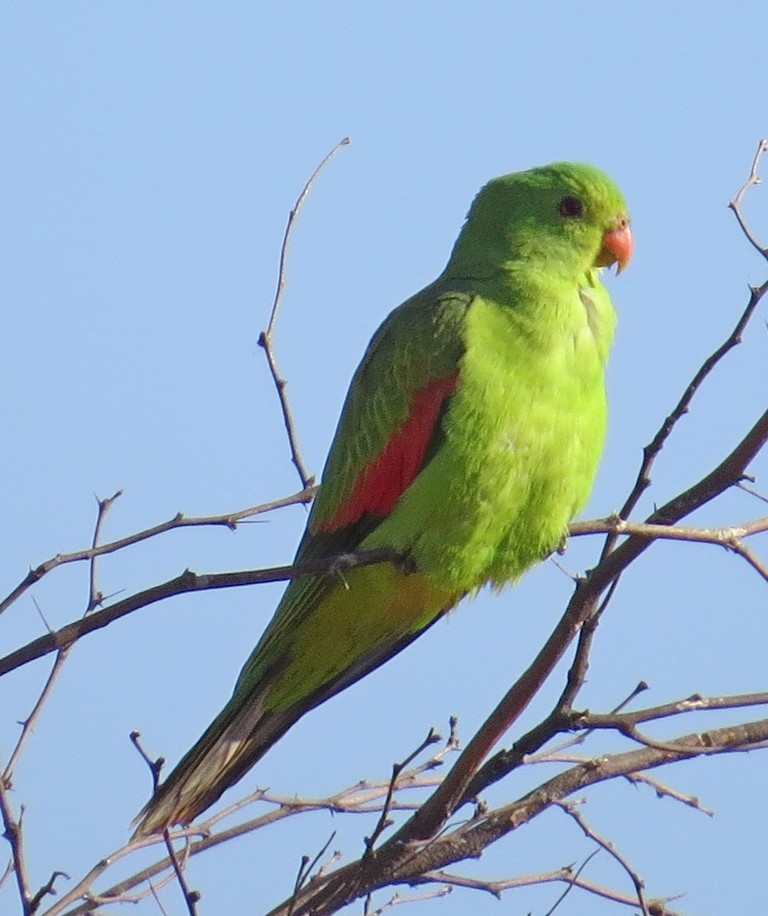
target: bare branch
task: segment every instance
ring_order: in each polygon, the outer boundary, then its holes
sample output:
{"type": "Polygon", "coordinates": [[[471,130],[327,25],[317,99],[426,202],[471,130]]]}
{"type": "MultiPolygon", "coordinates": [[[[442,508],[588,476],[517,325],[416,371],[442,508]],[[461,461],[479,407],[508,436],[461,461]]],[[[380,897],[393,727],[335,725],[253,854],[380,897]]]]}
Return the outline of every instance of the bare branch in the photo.
{"type": "MultiPolygon", "coordinates": [[[[702,363],[676,405],[664,421],[652,440],[643,450],[643,459],[634,485],[627,499],[618,514],[623,518],[628,518],[651,482],[650,472],[659,454],[677,423],[689,410],[694,397],[703,383],[726,354],[741,342],[743,333],[761,300],[768,290],[768,281],[759,287],[751,288],[747,304],[730,334],[722,344],[702,363]]],[[[612,536],[607,539],[604,553],[610,550],[616,538],[612,536]]]]}
{"type": "Polygon", "coordinates": [[[323,169],[334,156],[344,147],[350,145],[349,137],[345,137],[337,143],[318,165],[301,192],[289,215],[281,247],[279,264],[277,288],[267,328],[265,333],[268,337],[272,335],[286,284],[287,253],[292,234],[294,224],[307,197],[323,169]]]}
{"type": "Polygon", "coordinates": [[[287,253],[295,222],[304,202],[324,167],[338,151],[349,144],[349,138],[345,137],[330,151],[317,167],[303,189],[289,215],[281,247],[279,263],[277,287],[267,329],[259,335],[258,344],[264,351],[279,400],[285,428],[288,438],[292,461],[299,475],[302,485],[305,489],[311,487],[314,479],[308,473],[300,454],[295,424],[286,393],[287,381],[280,373],[274,353],[273,334],[286,283],[287,253]]]}
{"type": "Polygon", "coordinates": [[[384,805],[379,819],[370,837],[366,837],[364,841],[366,847],[364,857],[373,856],[375,844],[385,829],[393,823],[389,817],[392,807],[395,792],[398,785],[398,779],[408,766],[428,747],[441,740],[441,736],[436,733],[431,727],[426,737],[415,750],[408,755],[403,761],[394,763],[392,767],[392,773],[384,805]]]}
{"type": "Polygon", "coordinates": [[[424,894],[416,895],[411,895],[406,897],[396,892],[387,902],[373,912],[370,916],[378,916],[397,905],[408,904],[423,902],[427,900],[439,899],[451,893],[453,888],[449,886],[445,886],[424,894]]]}
{"type": "Polygon", "coordinates": [[[11,848],[13,867],[24,916],[30,916],[34,912],[31,907],[33,898],[26,866],[22,829],[23,809],[18,819],[14,816],[8,796],[7,787],[4,778],[0,776],[0,816],[3,822],[4,834],[11,848]]]}
{"type": "Polygon", "coordinates": [[[186,527],[211,526],[223,526],[234,530],[238,523],[255,516],[291,505],[312,502],[317,488],[309,487],[293,495],[256,506],[221,515],[202,517],[189,517],[179,513],[171,519],[140,532],[97,547],[65,554],[59,554],[40,564],[29,572],[21,581],[0,603],[0,613],[6,610],[27,590],[55,568],[69,563],[88,561],[105,554],[112,553],[175,529],[186,527]]]}
{"type": "Polygon", "coordinates": [[[569,529],[569,537],[575,537],[594,534],[612,533],[619,535],[631,535],[652,539],[677,540],[698,543],[706,543],[731,548],[740,539],[762,533],[768,532],[768,516],[752,520],[744,523],[716,528],[672,525],[653,523],[629,522],[618,516],[611,516],[606,518],[572,523],[569,529]]]}
{"type": "MultiPolygon", "coordinates": [[[[650,472],[660,451],[679,420],[689,411],[690,405],[698,389],[725,355],[741,342],[743,332],[768,288],[768,281],[759,287],[751,287],[748,301],[730,335],[701,365],[671,413],[667,416],[651,442],[643,450],[643,459],[633,488],[618,515],[627,519],[651,481],[650,472]]],[[[768,140],[761,140],[756,151],[749,177],[729,206],[734,213],[746,238],[767,260],[768,250],[758,244],[748,227],[741,212],[741,204],[746,191],[760,182],[757,172],[760,159],[768,150],[768,140]]],[[[612,549],[615,538],[609,535],[602,556],[612,549]]]]}
{"type": "Polygon", "coordinates": [[[189,916],[197,916],[197,903],[201,896],[199,892],[190,889],[184,873],[184,868],[189,856],[189,844],[187,840],[185,843],[184,856],[184,862],[181,861],[175,849],[170,835],[170,831],[166,829],[163,833],[163,838],[173,870],[176,880],[179,885],[189,916]]]}
{"type": "Polygon", "coordinates": [[[335,829],[330,835],[328,839],[312,860],[306,855],[302,856],[300,865],[294,886],[294,899],[310,877],[315,868],[329,847],[336,835],[335,829]]]}
{"type": "MultiPolygon", "coordinates": [[[[195,827],[173,832],[171,836],[176,839],[198,835],[204,837],[191,843],[188,854],[189,858],[282,820],[309,812],[323,810],[336,813],[369,815],[383,810],[389,791],[390,779],[377,781],[357,783],[329,797],[314,799],[300,799],[293,797],[284,797],[260,790],[219,812],[195,827]],[[275,807],[272,811],[217,833],[213,833],[214,826],[234,813],[243,809],[257,800],[275,807]]],[[[166,857],[97,895],[92,894],[90,889],[109,867],[142,847],[160,844],[161,838],[156,835],[130,843],[103,859],[44,916],[58,916],[66,911],[68,916],[81,916],[90,910],[87,903],[67,911],[67,907],[85,898],[103,903],[126,899],[127,891],[154,878],[171,867],[171,860],[166,857]]],[[[448,744],[427,761],[402,773],[397,782],[397,790],[433,788],[441,781],[436,777],[424,779],[421,774],[440,765],[444,756],[454,748],[448,744]]],[[[415,811],[418,804],[391,800],[389,810],[415,811]]],[[[138,743],[133,742],[151,769],[155,764],[138,743]]]]}
{"type": "Polygon", "coordinates": [[[382,548],[363,552],[302,562],[296,565],[223,573],[197,574],[188,570],[173,579],[137,593],[110,606],[69,624],[52,633],[40,637],[0,659],[0,676],[34,660],[72,644],[83,636],[102,628],[136,610],[175,595],[212,589],[239,587],[256,584],[283,581],[310,575],[338,575],[348,568],[388,562],[401,563],[403,558],[391,550],[382,548]]]}
{"type": "MultiPolygon", "coordinates": [[[[646,549],[650,540],[631,535],[580,582],[562,618],[532,664],[515,683],[470,742],[442,784],[413,817],[379,849],[376,859],[377,876],[397,874],[399,856],[414,843],[435,837],[440,827],[466,796],[467,789],[480,764],[490,749],[525,708],[566,650],[581,627],[596,609],[601,595],[631,562],[646,549]]],[[[766,411],[732,452],[710,473],[688,490],[671,500],[648,518],[648,524],[673,524],[722,493],[741,479],[749,463],[768,441],[768,411],[766,411]]],[[[362,887],[365,864],[357,863],[341,869],[319,884],[301,904],[314,909],[319,899],[326,905],[351,902],[359,893],[350,894],[349,886],[362,887]]],[[[693,747],[684,747],[677,742],[668,743],[665,748],[645,748],[641,753],[671,754],[669,747],[677,747],[674,759],[681,759],[694,753],[712,753],[694,749],[702,735],[696,735],[693,747]]],[[[432,839],[430,849],[441,843],[441,839],[432,839]]],[[[412,855],[408,857],[409,871],[413,871],[412,855]]],[[[318,908],[317,913],[333,911],[318,908]]],[[[308,911],[297,908],[297,914],[308,911]]],[[[645,767],[633,766],[632,771],[645,767]]]]}
{"type": "MultiPolygon", "coordinates": [[[[188,570],[180,576],[124,599],[37,639],[0,659],[0,676],[29,662],[70,645],[83,636],[102,628],[132,612],[173,595],[211,589],[236,587],[287,580],[307,575],[336,574],[355,566],[398,561],[402,559],[391,550],[378,550],[311,561],[289,566],[215,574],[196,574],[188,570]]],[[[764,518],[721,529],[680,527],[653,522],[643,524],[626,522],[617,517],[590,522],[574,523],[572,530],[574,536],[610,532],[631,535],[647,543],[656,539],[672,539],[717,544],[743,556],[765,579],[768,569],[741,544],[740,538],[768,530],[768,519],[764,518]]],[[[44,572],[64,563],[92,559],[170,528],[196,524],[223,524],[223,520],[269,510],[262,507],[254,507],[228,516],[214,516],[200,519],[180,517],[135,536],[75,554],[60,555],[47,563],[44,572]]],[[[305,500],[307,490],[285,500],[267,504],[269,508],[305,500]]]]}
{"type": "MultiPolygon", "coordinates": [[[[443,871],[429,872],[423,876],[424,880],[439,882],[465,888],[487,892],[500,899],[504,891],[535,885],[563,882],[571,887],[580,889],[607,900],[628,906],[637,906],[637,896],[630,896],[608,889],[585,880],[570,867],[565,867],[557,871],[496,880],[485,880],[456,875],[443,871]]],[[[657,908],[654,912],[654,916],[674,916],[668,910],[661,911],[657,908]]],[[[661,901],[654,900],[649,903],[658,907],[661,901]]],[[[554,906],[549,912],[553,912],[554,906]]]]}
{"type": "Polygon", "coordinates": [[[53,665],[43,688],[29,716],[23,721],[21,733],[5,769],[0,776],[8,785],[12,785],[15,769],[26,745],[33,732],[37,721],[56,683],[67,658],[67,650],[60,650],[57,654],[53,665]]]}
{"type": "Polygon", "coordinates": [[[111,507],[122,494],[122,490],[118,490],[110,497],[103,499],[97,497],[98,511],[91,546],[92,555],[89,561],[89,597],[86,610],[86,614],[98,607],[104,597],[97,586],[97,555],[92,553],[98,548],[102,528],[111,507]]]}
{"type": "Polygon", "coordinates": [[[698,798],[679,791],[654,778],[639,773],[637,774],[627,774],[624,778],[632,784],[637,784],[646,785],[653,789],[658,798],[670,798],[696,810],[710,817],[714,817],[714,811],[703,806],[698,798]]]}
{"type": "Polygon", "coordinates": [[[157,791],[159,786],[161,770],[165,763],[165,759],[162,757],[153,760],[142,745],[140,732],[134,730],[130,733],[129,738],[149,770],[152,781],[152,794],[154,795],[157,791]]]}
{"type": "Polygon", "coordinates": [[[761,180],[757,173],[760,160],[768,150],[768,140],[763,139],[759,141],[748,178],[735,197],[729,204],[729,208],[733,211],[745,236],[750,243],[762,256],[768,260],[768,248],[761,246],[749,228],[741,212],[741,204],[745,194],[750,188],[760,184],[761,180]]]}
{"type": "Polygon", "coordinates": [[[597,833],[587,822],[573,802],[560,801],[555,804],[576,822],[587,837],[591,839],[617,861],[627,874],[634,885],[638,903],[644,916],[651,916],[644,895],[644,883],[635,870],[630,866],[625,857],[620,854],[613,844],[597,833]]]}

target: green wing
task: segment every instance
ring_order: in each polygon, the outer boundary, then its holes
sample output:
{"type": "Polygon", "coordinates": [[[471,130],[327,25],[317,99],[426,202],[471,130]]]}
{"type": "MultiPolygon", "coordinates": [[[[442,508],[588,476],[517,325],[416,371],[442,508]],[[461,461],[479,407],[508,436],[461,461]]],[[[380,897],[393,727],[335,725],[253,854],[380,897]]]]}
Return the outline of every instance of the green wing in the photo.
{"type": "MultiPolygon", "coordinates": [[[[408,420],[414,394],[441,380],[455,378],[464,349],[465,316],[471,297],[462,293],[445,292],[437,281],[393,311],[375,334],[352,381],[321,480],[320,489],[296,556],[296,562],[353,551],[386,516],[366,512],[363,504],[349,511],[366,471],[373,467],[408,420]]],[[[234,693],[255,688],[288,650],[294,634],[329,589],[338,584],[331,576],[294,579],[287,589],[266,631],[243,669],[234,693]]],[[[424,453],[424,462],[428,462],[439,442],[443,403],[424,453]]]]}

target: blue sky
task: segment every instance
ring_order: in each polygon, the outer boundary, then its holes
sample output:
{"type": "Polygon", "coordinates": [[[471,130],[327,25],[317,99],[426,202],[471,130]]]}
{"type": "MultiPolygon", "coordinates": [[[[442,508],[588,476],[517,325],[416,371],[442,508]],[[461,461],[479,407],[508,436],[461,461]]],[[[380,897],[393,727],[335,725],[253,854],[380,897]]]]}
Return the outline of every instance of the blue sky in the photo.
{"type": "MultiPolygon", "coordinates": [[[[315,164],[344,135],[353,140],[324,171],[296,227],[276,342],[309,468],[320,471],[351,373],[374,329],[390,309],[440,273],[474,192],[494,175],[560,159],[592,161],[615,177],[630,204],[637,247],[631,270],[608,281],[621,318],[609,374],[612,428],[588,517],[604,516],[622,504],[645,446],[701,361],[725,336],[765,268],[726,209],[768,128],[761,63],[768,12],[760,4],[470,4],[225,3],[4,3],[0,9],[0,297],[3,307],[0,365],[4,433],[0,501],[6,526],[0,589],[7,592],[32,564],[90,542],[97,495],[126,491],[108,518],[106,537],[118,537],[174,515],[224,512],[288,494],[297,488],[270,379],[256,341],[267,320],[286,215],[315,164]]],[[[150,752],[175,762],[219,710],[282,589],[267,586],[173,600],[140,612],[77,646],[18,770],[13,801],[25,804],[29,866],[36,885],[58,868],[77,876],[125,840],[128,822],[148,797],[148,778],[126,735],[139,728],[150,752]]],[[[467,738],[544,639],[570,594],[570,582],[549,562],[502,596],[480,595],[377,673],[300,722],[242,783],[242,792],[266,785],[281,794],[314,796],[388,773],[391,763],[455,713],[467,738]]],[[[643,678],[651,684],[648,702],[765,689],[766,587],[744,563],[712,547],[656,545],[628,574],[601,629],[582,702],[597,710],[612,708],[643,678]]],[[[684,913],[754,912],[764,892],[753,863],[766,857],[764,760],[757,754],[684,764],[662,778],[717,811],[713,818],[619,783],[591,791],[585,814],[643,873],[650,895],[688,892],[675,906],[684,913]]],[[[740,347],[708,383],[659,460],[645,511],[694,482],[729,451],[765,407],[765,306],[740,347]]],[[[333,847],[357,856],[370,822],[316,815],[253,836],[194,863],[190,882],[204,892],[202,912],[260,912],[289,893],[301,854],[314,855],[335,828],[333,847]]],[[[294,508],[237,531],[181,531],[103,561],[98,572],[104,593],[125,595],[190,568],[203,572],[288,563],[304,524],[305,510],[294,508]]],[[[592,848],[573,826],[550,815],[501,844],[464,872],[491,877],[542,871],[583,860],[592,848]]],[[[408,907],[410,913],[546,912],[557,894],[550,886],[507,895],[503,904],[468,891],[408,907]]],[[[49,669],[46,660],[0,681],[0,756],[4,761],[49,669]]],[[[41,583],[34,596],[53,627],[79,616],[87,598],[86,570],[69,567],[41,583]]],[[[28,596],[0,620],[2,653],[41,633],[41,620],[28,596]]],[[[736,492],[698,515],[700,524],[729,524],[762,514],[758,502],[736,492]]],[[[752,227],[768,242],[768,189],[756,188],[744,204],[752,227]]],[[[593,564],[599,542],[582,538],[562,560],[573,571],[593,564]]],[[[560,913],[615,913],[616,906],[573,894],[560,913]]],[[[625,875],[599,856],[588,874],[629,892],[625,875]]],[[[531,725],[559,689],[558,678],[522,722],[531,725]]],[[[169,913],[183,912],[175,888],[163,893],[169,913]]],[[[0,889],[3,912],[14,912],[14,888],[0,889]]],[[[520,787],[507,784],[494,797],[512,797],[520,787]]],[[[765,480],[765,455],[751,469],[765,480]]]]}

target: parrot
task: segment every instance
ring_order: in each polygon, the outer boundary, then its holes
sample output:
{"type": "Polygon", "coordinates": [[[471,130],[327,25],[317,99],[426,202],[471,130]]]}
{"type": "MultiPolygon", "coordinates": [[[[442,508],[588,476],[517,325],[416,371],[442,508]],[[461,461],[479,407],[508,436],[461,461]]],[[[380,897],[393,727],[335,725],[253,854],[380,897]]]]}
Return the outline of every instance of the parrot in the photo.
{"type": "Polygon", "coordinates": [[[300,717],[388,661],[463,600],[487,584],[500,590],[563,544],[569,522],[586,507],[603,449],[607,420],[605,372],[617,316],[601,277],[603,268],[625,269],[633,253],[633,238],[625,199],[613,180],[592,165],[562,162],[504,175],[488,182],[475,197],[446,266],[437,279],[391,312],[375,333],[352,379],[295,560],[296,564],[384,548],[398,559],[294,578],[238,678],[231,699],[136,817],[136,838],[190,823],[233,786],[300,717]]]}

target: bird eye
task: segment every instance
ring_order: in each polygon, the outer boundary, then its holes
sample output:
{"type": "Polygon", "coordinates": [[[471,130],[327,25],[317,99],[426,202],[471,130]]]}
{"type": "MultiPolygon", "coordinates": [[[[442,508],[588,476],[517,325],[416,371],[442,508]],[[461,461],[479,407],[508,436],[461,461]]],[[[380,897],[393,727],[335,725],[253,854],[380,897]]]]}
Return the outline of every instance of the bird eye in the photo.
{"type": "Polygon", "coordinates": [[[566,196],[558,203],[558,212],[563,218],[574,219],[580,218],[583,214],[583,203],[579,198],[572,196],[566,196]]]}

